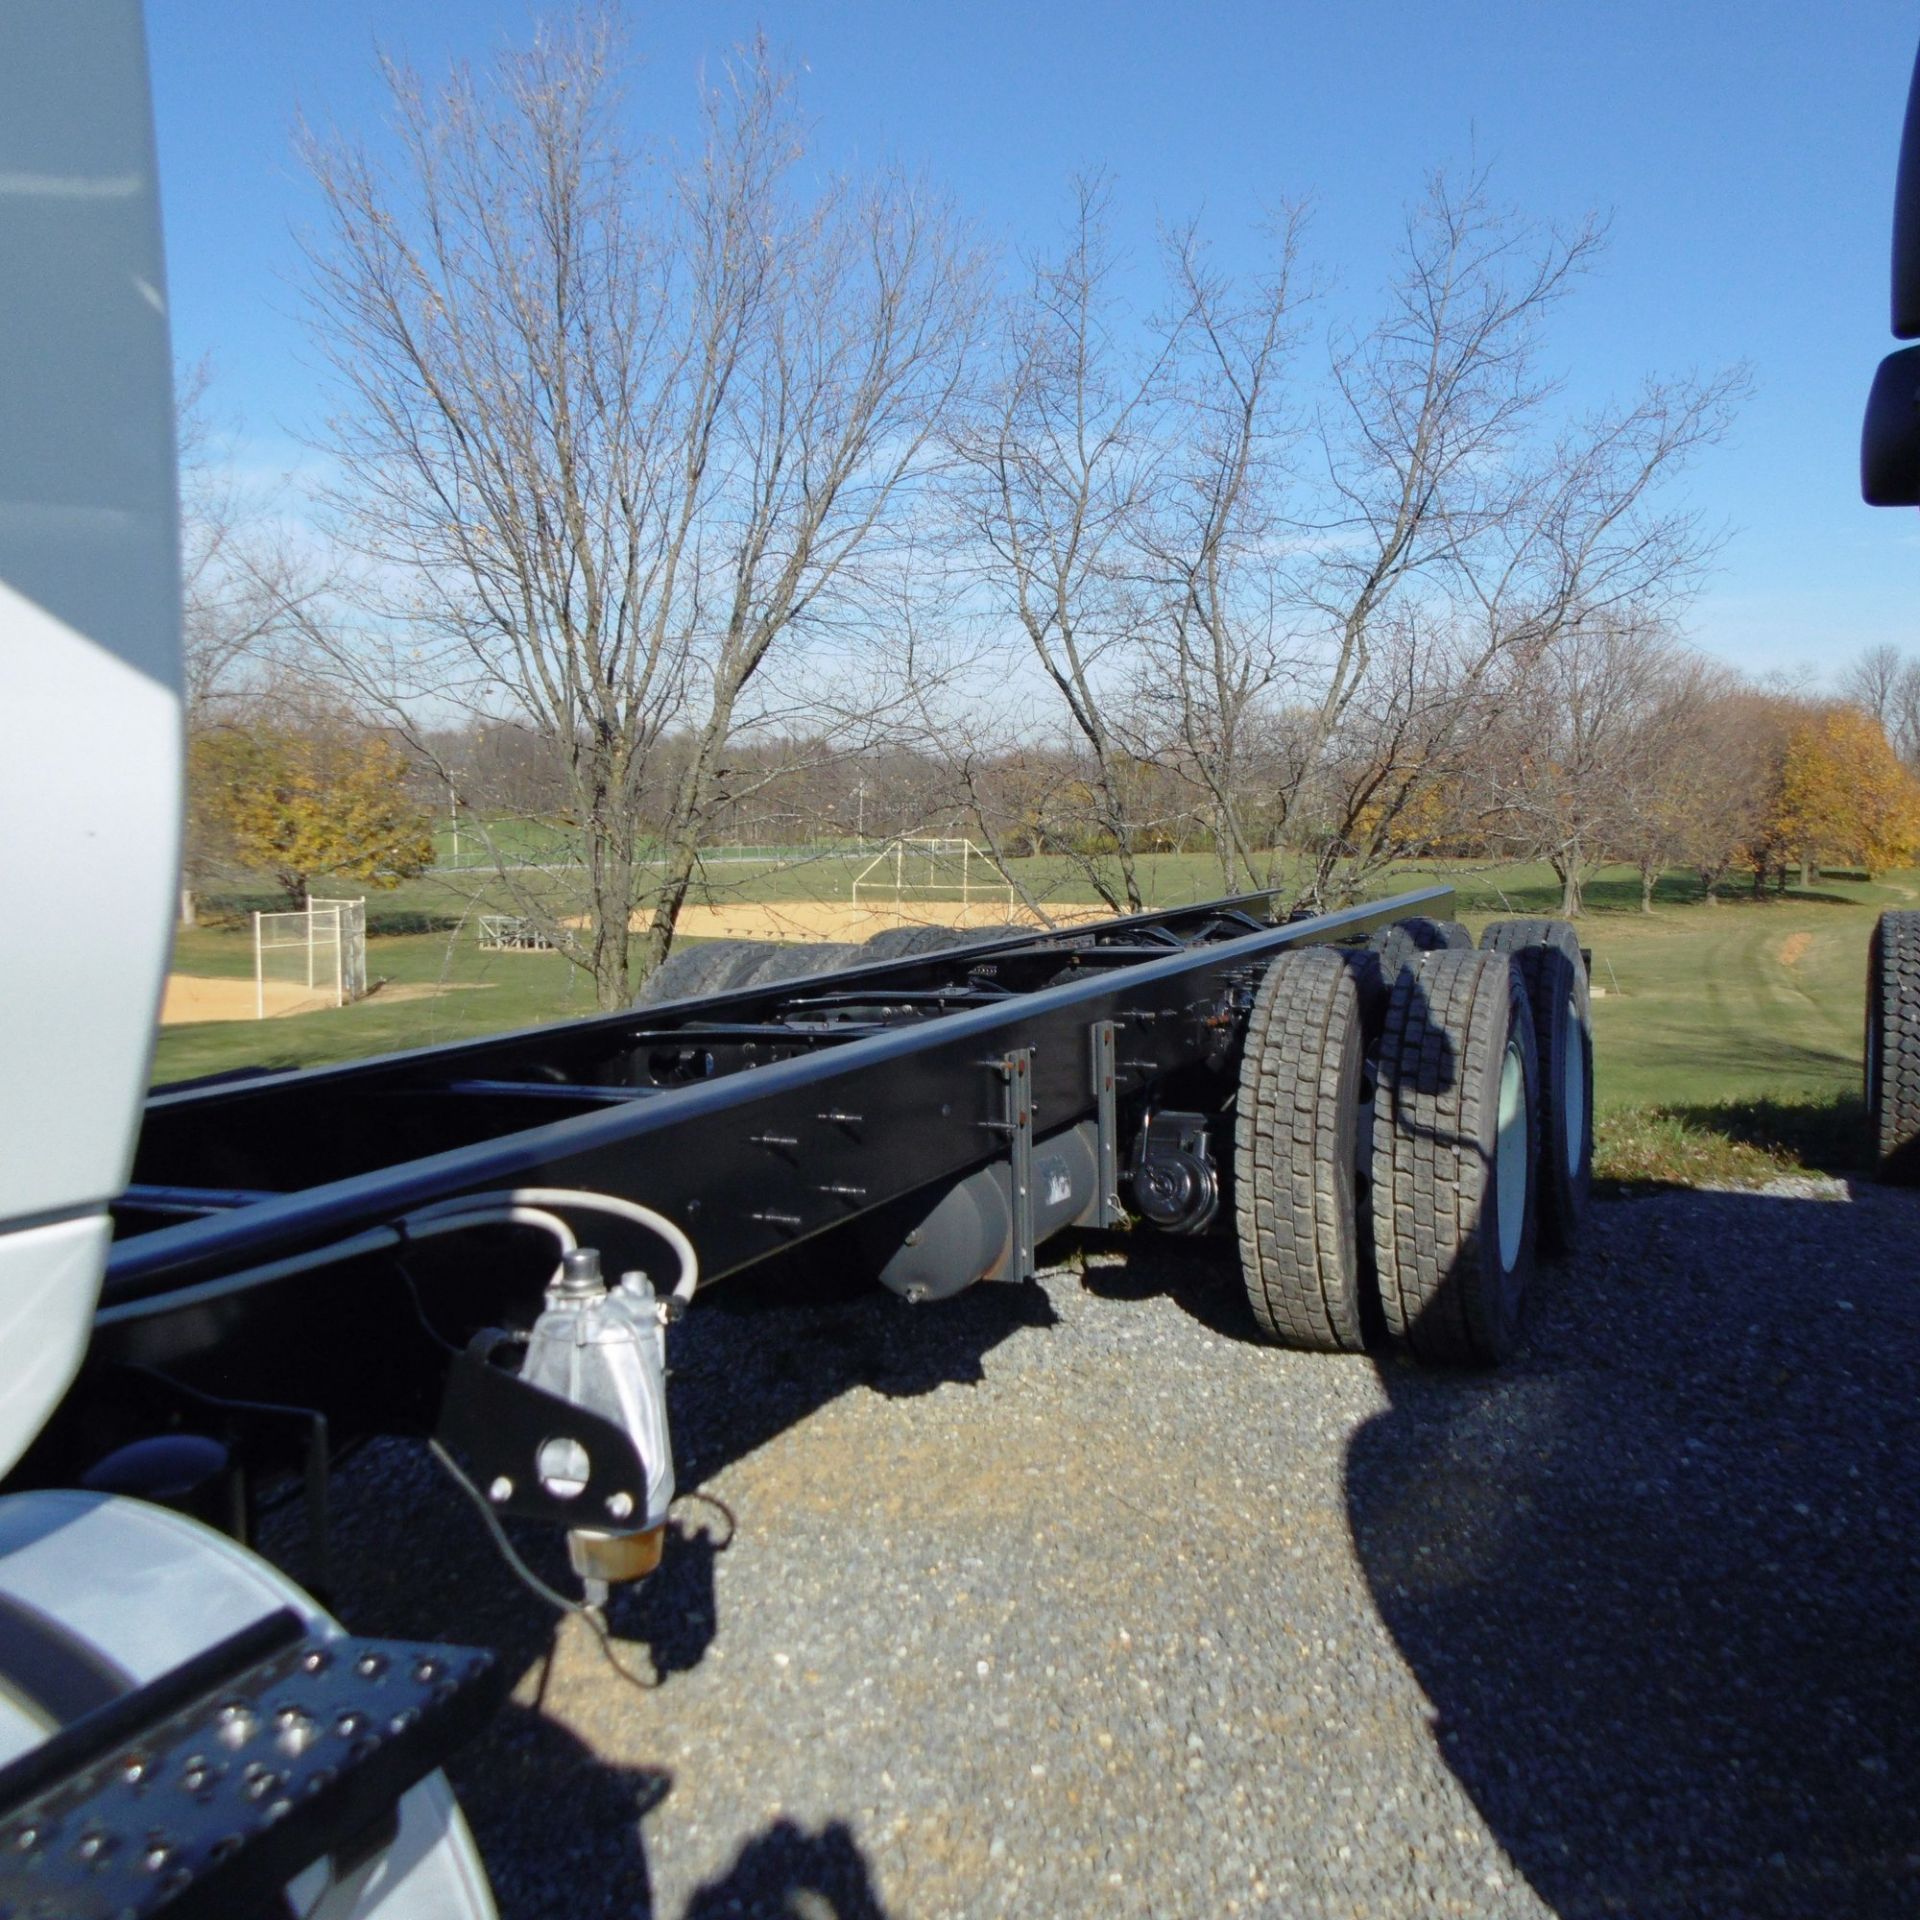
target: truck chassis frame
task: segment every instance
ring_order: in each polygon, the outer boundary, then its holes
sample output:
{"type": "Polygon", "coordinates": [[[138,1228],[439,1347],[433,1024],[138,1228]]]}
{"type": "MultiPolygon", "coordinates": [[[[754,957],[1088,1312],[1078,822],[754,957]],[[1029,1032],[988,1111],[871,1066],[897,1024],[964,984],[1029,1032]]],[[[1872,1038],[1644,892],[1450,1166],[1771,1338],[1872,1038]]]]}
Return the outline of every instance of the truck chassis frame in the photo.
{"type": "MultiPolygon", "coordinates": [[[[312,1529],[309,1582],[325,1589],[327,1462],[341,1445],[368,1434],[437,1435],[466,1455],[503,1514],[565,1528],[630,1491],[644,1467],[619,1427],[522,1385],[507,1361],[553,1257],[544,1236],[513,1225],[413,1245],[394,1223],[426,1206],[511,1188],[588,1189],[645,1203],[674,1219],[698,1248],[703,1284],[800,1252],[873,1264],[941,1194],[984,1169],[1004,1164],[1012,1217],[1010,1256],[989,1277],[1031,1279],[1038,1242],[1059,1225],[1119,1227],[1133,1210],[1179,1230],[1204,1228],[1215,1206],[1182,1220],[1157,1217],[1140,1176],[1157,1151],[1206,1150],[1194,1137],[1231,1108],[1245,1018],[1267,964],[1291,948],[1355,943],[1411,916],[1451,917],[1452,891],[1433,887],[1379,903],[1273,925],[1269,893],[995,939],[942,952],[304,1072],[224,1075],[152,1094],[84,1369],[75,1389],[14,1477],[16,1484],[67,1484],[128,1442],[177,1430],[215,1434],[235,1463],[218,1520],[245,1536],[248,1495],[263,1471],[304,1472],[312,1529]],[[1041,1216],[1033,1181],[1034,1146],[1075,1129],[1093,1153],[1094,1177],[1068,1220],[1041,1216]],[[578,1439],[593,1464],[586,1491],[557,1498],[523,1462],[554,1437],[578,1439]]],[[[660,1244],[616,1218],[599,1238],[623,1264],[657,1262],[660,1244]]]]}

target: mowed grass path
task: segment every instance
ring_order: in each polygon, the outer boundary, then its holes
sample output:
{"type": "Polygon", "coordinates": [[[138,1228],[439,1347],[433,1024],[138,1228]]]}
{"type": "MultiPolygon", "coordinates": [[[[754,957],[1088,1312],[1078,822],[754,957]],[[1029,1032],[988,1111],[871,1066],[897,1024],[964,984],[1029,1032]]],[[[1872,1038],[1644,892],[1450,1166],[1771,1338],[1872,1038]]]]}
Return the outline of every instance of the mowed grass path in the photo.
{"type": "MultiPolygon", "coordinates": [[[[1740,883],[1707,907],[1690,875],[1663,880],[1652,917],[1639,911],[1637,876],[1612,873],[1591,889],[1579,933],[1593,953],[1598,1171],[1617,1184],[1751,1182],[1785,1173],[1853,1171],[1863,1151],[1862,1040],[1867,942],[1879,911],[1920,904],[1914,873],[1894,873],[1875,880],[1824,878],[1810,889],[1757,895],[1740,883]]],[[[1558,899],[1541,897],[1520,875],[1517,888],[1489,875],[1461,882],[1462,916],[1477,929],[1496,911],[1552,912],[1558,899]]]]}
{"type": "Polygon", "coordinates": [[[1789,901],[1689,909],[1649,921],[1594,924],[1595,982],[1605,995],[1594,1008],[1600,1095],[1608,1106],[1723,1099],[1826,1097],[1859,1090],[1866,946],[1872,913],[1789,901]]]}
{"type": "MultiPolygon", "coordinates": [[[[1885,907],[1920,904],[1920,874],[1840,881],[1758,898],[1742,885],[1709,908],[1683,875],[1663,881],[1652,917],[1639,912],[1637,878],[1611,872],[1592,885],[1580,935],[1594,952],[1596,1072],[1602,1171],[1619,1180],[1755,1178],[1801,1166],[1846,1167],[1857,1145],[1865,951],[1874,916],[1885,907]]],[[[294,1018],[165,1028],[157,1041],[155,1079],[164,1082],[247,1064],[300,1067],[571,1018],[594,1011],[586,979],[555,954],[482,954],[470,919],[461,931],[377,937],[369,942],[370,974],[414,993],[294,1018]]],[[[1454,876],[1429,870],[1398,875],[1394,890],[1444,880],[1456,886],[1462,916],[1474,930],[1501,914],[1554,912],[1559,889],[1545,868],[1523,867],[1454,876]]],[[[769,870],[716,870],[715,895],[774,899],[846,897],[840,860],[769,870]]],[[[179,971],[240,978],[252,973],[251,939],[239,927],[182,933],[173,962],[179,971]]],[[[1160,902],[1208,897],[1218,891],[1218,869],[1201,857],[1163,856],[1147,864],[1147,883],[1160,902]]],[[[1035,892],[1058,900],[1090,897],[1063,862],[1022,867],[1035,892]]],[[[445,907],[433,882],[416,882],[394,906],[445,907]]]]}

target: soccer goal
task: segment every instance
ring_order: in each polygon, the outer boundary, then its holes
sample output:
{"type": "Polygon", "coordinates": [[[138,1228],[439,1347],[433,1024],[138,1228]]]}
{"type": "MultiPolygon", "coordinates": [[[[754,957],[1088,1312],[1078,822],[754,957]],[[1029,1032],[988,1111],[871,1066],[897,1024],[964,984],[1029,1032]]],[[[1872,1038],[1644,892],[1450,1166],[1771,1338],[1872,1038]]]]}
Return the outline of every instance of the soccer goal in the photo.
{"type": "Polygon", "coordinates": [[[852,901],[855,906],[915,900],[955,902],[964,908],[976,903],[1014,905],[1017,890],[992,856],[966,838],[899,837],[889,843],[861,869],[852,882],[852,901]]]}
{"type": "Polygon", "coordinates": [[[254,913],[256,1017],[350,1004],[367,993],[365,899],[333,900],[310,898],[304,910],[254,913]]]}

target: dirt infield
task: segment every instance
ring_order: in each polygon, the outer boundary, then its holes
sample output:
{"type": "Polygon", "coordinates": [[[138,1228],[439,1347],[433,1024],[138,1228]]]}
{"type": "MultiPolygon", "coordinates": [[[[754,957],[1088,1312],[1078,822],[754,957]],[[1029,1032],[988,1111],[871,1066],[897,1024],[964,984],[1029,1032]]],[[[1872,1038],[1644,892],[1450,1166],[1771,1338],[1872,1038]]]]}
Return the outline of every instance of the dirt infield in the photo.
{"type": "MultiPolygon", "coordinates": [[[[167,977],[160,1014],[161,1026],[206,1022],[256,1019],[261,1003],[252,979],[207,977],[175,973],[167,977]]],[[[268,982],[264,988],[265,1012],[270,1017],[314,1011],[330,1005],[330,995],[320,995],[294,983],[268,982]]]]}
{"type": "MultiPolygon", "coordinates": [[[[677,932],[697,938],[736,938],[782,941],[860,941],[889,928],[921,924],[987,930],[1005,926],[1036,927],[1044,924],[1031,910],[1002,903],[954,902],[852,904],[844,901],[792,901],[763,903],[739,902],[716,906],[687,906],[679,917],[677,932]]],[[[1071,925],[1107,917],[1111,910],[1097,905],[1073,904],[1049,908],[1054,924],[1071,925]]],[[[636,914],[633,924],[637,931],[649,924],[648,916],[636,914]]]]}
{"type": "MultiPolygon", "coordinates": [[[[254,980],[172,973],[167,978],[160,1015],[160,1025],[253,1020],[260,1015],[254,980]]],[[[332,1009],[331,995],[312,992],[296,983],[266,982],[264,989],[265,1015],[270,1018],[332,1009]]],[[[484,990],[490,982],[447,982],[443,983],[377,984],[371,997],[384,1004],[436,996],[447,991],[484,990]]]]}

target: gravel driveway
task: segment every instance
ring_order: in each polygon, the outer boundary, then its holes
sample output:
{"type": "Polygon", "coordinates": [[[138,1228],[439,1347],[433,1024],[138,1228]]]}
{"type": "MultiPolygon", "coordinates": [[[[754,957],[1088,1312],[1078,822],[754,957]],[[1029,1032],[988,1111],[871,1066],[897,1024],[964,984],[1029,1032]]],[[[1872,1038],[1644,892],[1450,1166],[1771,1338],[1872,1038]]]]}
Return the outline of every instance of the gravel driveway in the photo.
{"type": "Polygon", "coordinates": [[[1910,1915],[1920,1911],[1920,1427],[1919,1196],[1836,1188],[1777,1194],[1679,1194],[1601,1204],[1580,1261],[1546,1275],[1522,1360],[1497,1376],[1432,1377],[1402,1365],[1288,1355],[1255,1345],[1225,1248],[1142,1237],[1090,1240],[1037,1288],[979,1287],[939,1308],[818,1284],[803,1303],[742,1283],[717,1290],[675,1336],[681,1482],[727,1503],[739,1526],[689,1502],[661,1575],[615,1602],[625,1681],[576,1620],[560,1628],[497,1564],[475,1522],[417,1454],[391,1446],[362,1456],[338,1481],[341,1610],[358,1629],[476,1639],[507,1648],[525,1677],[491,1735],[464,1755],[456,1779],[509,1917],[791,1915],[803,1920],[959,1915],[1910,1915]]]}

